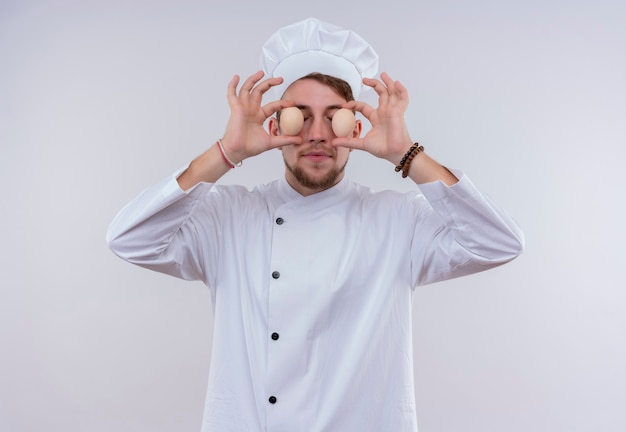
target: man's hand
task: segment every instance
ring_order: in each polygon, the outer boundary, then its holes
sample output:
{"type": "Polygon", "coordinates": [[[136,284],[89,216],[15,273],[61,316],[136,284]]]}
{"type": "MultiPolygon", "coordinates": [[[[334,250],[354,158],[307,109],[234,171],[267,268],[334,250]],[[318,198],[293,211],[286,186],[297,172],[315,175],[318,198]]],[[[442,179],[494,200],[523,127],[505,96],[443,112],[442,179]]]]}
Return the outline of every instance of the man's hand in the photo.
{"type": "Polygon", "coordinates": [[[231,113],[222,142],[226,153],[233,162],[237,163],[249,157],[255,156],[267,150],[290,144],[301,144],[301,138],[290,136],[272,136],[267,133],[263,126],[266,119],[283,108],[294,106],[294,101],[279,100],[261,106],[263,94],[273,86],[281,84],[283,79],[279,77],[267,79],[259,83],[264,74],[259,70],[245,81],[237,93],[237,87],[241,78],[235,75],[228,85],[227,97],[231,113]]]}
{"type": "MultiPolygon", "coordinates": [[[[372,126],[369,132],[362,138],[337,138],[332,141],[332,145],[363,150],[377,157],[385,159],[397,165],[413,143],[407,129],[404,116],[409,100],[407,89],[398,81],[393,81],[387,73],[381,73],[382,82],[375,79],[364,78],[362,83],[373,88],[379,96],[379,103],[376,109],[363,102],[355,101],[347,103],[344,107],[360,112],[368,119],[372,126]]],[[[424,152],[420,152],[410,165],[409,176],[415,183],[420,184],[437,181],[441,181],[449,185],[455,184],[458,180],[449,170],[428,156],[424,152]]]]}
{"type": "MultiPolygon", "coordinates": [[[[290,144],[301,144],[301,138],[290,136],[270,136],[264,129],[263,125],[266,119],[281,109],[294,105],[294,102],[279,100],[261,106],[262,96],[273,86],[282,83],[282,78],[271,78],[258,83],[263,76],[263,72],[259,71],[248,78],[237,94],[237,88],[240,78],[236,74],[228,85],[228,92],[227,97],[231,112],[224,136],[221,141],[225,153],[229,160],[236,164],[245,159],[259,154],[267,150],[290,144]]],[[[183,190],[187,190],[200,182],[214,183],[230,169],[230,163],[223,158],[217,144],[213,146],[192,161],[188,167],[177,179],[179,185],[183,190]]]]}
{"type": "Polygon", "coordinates": [[[367,151],[377,157],[386,159],[397,165],[405,153],[413,143],[406,127],[404,117],[409,101],[408,90],[398,81],[393,81],[387,73],[381,73],[382,82],[376,79],[364,78],[363,83],[375,90],[379,97],[377,109],[365,103],[358,101],[351,101],[343,107],[360,112],[368,119],[372,127],[368,133],[362,138],[337,138],[333,140],[332,145],[367,151]]]}

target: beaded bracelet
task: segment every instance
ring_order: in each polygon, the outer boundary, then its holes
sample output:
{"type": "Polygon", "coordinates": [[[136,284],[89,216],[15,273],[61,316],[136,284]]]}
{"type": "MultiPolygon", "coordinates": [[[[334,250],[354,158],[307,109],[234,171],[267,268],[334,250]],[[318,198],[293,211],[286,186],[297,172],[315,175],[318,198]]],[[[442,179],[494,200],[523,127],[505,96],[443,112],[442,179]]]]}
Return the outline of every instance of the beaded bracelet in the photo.
{"type": "Polygon", "coordinates": [[[402,171],[402,177],[407,178],[410,167],[411,162],[416,155],[423,151],[424,151],[424,147],[420,145],[416,141],[405,154],[398,165],[394,168],[396,172],[402,171]]]}
{"type": "Polygon", "coordinates": [[[242,165],[242,161],[236,164],[229,159],[226,153],[222,143],[221,139],[217,141],[217,143],[218,147],[223,158],[227,165],[232,169],[236,167],[240,167],[242,165]]]}
{"type": "Polygon", "coordinates": [[[408,158],[402,168],[402,177],[405,178],[408,176],[411,162],[414,158],[418,154],[424,150],[424,146],[419,146],[411,152],[408,158]]]}

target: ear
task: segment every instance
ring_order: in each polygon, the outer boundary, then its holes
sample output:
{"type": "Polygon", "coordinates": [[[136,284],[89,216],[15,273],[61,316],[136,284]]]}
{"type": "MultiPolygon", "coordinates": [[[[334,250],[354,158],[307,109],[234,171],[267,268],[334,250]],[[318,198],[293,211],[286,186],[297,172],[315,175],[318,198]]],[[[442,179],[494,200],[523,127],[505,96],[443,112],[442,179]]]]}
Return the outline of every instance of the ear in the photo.
{"type": "Polygon", "coordinates": [[[276,136],[280,135],[280,129],[279,131],[278,121],[276,117],[272,117],[269,119],[268,126],[268,133],[272,136],[276,136]]]}
{"type": "Polygon", "coordinates": [[[355,123],[355,125],[354,129],[352,133],[352,138],[359,138],[362,131],[362,124],[361,120],[357,119],[355,123]]]}
{"type": "MultiPolygon", "coordinates": [[[[269,117],[268,128],[268,133],[272,136],[276,136],[280,135],[280,129],[279,131],[278,121],[276,117],[271,117],[270,119],[269,117]]],[[[275,148],[282,152],[282,147],[275,148]]]]}

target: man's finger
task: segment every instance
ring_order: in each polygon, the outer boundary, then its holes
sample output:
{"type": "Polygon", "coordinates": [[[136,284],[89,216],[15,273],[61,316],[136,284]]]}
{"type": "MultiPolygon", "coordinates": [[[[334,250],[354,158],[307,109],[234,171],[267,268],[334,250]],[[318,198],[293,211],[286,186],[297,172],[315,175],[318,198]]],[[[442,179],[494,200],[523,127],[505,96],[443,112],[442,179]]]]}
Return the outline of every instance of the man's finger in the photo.
{"type": "Polygon", "coordinates": [[[281,100],[270,102],[263,106],[262,110],[266,118],[268,118],[277,112],[285,108],[295,106],[295,102],[293,101],[281,100]]]}
{"type": "Polygon", "coordinates": [[[359,112],[371,122],[371,117],[375,110],[373,107],[364,102],[358,101],[352,101],[344,105],[345,108],[353,110],[359,112]]]}
{"type": "Polygon", "coordinates": [[[251,94],[256,97],[260,100],[264,94],[272,87],[280,84],[284,81],[282,77],[275,77],[273,78],[269,78],[260,83],[252,90],[251,94]]]}
{"type": "Polygon", "coordinates": [[[237,87],[240,79],[239,75],[234,75],[233,77],[228,84],[227,89],[227,98],[229,101],[233,98],[236,98],[237,94],[237,87]]]}
{"type": "Polygon", "coordinates": [[[250,92],[257,82],[262,78],[264,74],[263,71],[257,71],[257,72],[249,77],[243,84],[240,91],[240,95],[242,95],[250,92]]]}
{"type": "Polygon", "coordinates": [[[337,147],[343,147],[351,149],[364,150],[364,138],[345,137],[347,138],[334,138],[331,143],[332,146],[337,147]]]}
{"type": "Polygon", "coordinates": [[[294,136],[279,135],[275,136],[271,136],[270,143],[270,149],[275,148],[279,148],[288,145],[299,145],[303,144],[303,139],[299,136],[294,136]]]}

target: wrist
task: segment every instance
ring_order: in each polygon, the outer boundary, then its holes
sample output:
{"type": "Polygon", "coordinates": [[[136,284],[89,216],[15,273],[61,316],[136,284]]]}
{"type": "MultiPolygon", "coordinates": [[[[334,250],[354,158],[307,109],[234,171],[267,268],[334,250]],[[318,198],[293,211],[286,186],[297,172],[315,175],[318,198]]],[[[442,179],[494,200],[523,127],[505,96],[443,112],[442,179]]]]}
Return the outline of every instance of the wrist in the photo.
{"type": "Polygon", "coordinates": [[[177,179],[179,185],[183,190],[187,190],[192,187],[201,182],[214,183],[231,169],[226,165],[220,154],[220,151],[215,144],[198,157],[191,161],[189,165],[177,179]]]}
{"type": "Polygon", "coordinates": [[[413,143],[404,154],[396,166],[395,169],[396,172],[402,172],[402,177],[405,178],[409,175],[409,173],[412,161],[421,153],[424,151],[424,147],[417,142],[413,143]]]}
{"type": "Polygon", "coordinates": [[[391,162],[394,166],[397,166],[400,162],[406,153],[411,147],[414,143],[410,142],[409,143],[403,146],[399,151],[389,154],[384,157],[387,161],[391,162]]]}
{"type": "Polygon", "coordinates": [[[242,165],[243,161],[242,159],[237,162],[232,160],[227,151],[221,139],[219,139],[215,144],[218,148],[220,152],[222,158],[224,162],[228,167],[232,169],[236,167],[240,167],[242,165]]]}

